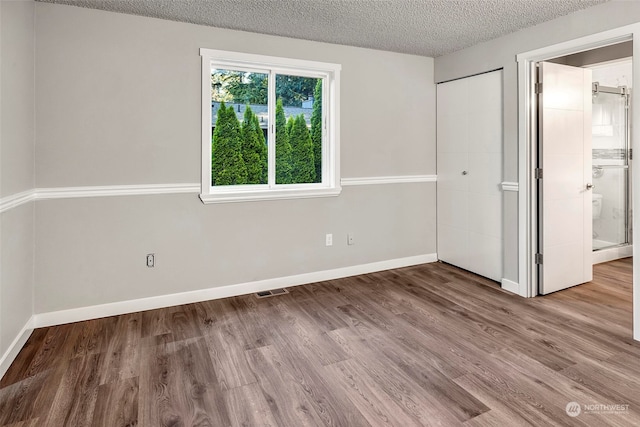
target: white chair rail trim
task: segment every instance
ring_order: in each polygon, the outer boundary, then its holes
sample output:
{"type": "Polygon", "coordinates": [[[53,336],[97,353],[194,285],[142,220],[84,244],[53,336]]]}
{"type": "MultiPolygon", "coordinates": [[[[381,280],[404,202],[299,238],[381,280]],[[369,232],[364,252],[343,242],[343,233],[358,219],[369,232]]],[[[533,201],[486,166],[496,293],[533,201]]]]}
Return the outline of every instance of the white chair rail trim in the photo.
{"type": "Polygon", "coordinates": [[[517,192],[519,191],[519,183],[517,182],[503,182],[502,181],[501,186],[502,191],[506,191],[517,192]]]}
{"type": "MultiPolygon", "coordinates": [[[[192,193],[199,194],[202,186],[198,183],[174,183],[172,184],[149,184],[69,187],[36,188],[0,198],[0,213],[7,211],[29,202],[39,200],[96,197],[146,195],[192,193]]],[[[437,175],[406,175],[404,176],[392,176],[345,178],[341,180],[342,186],[351,186],[368,185],[436,182],[437,175]]]]}
{"type": "Polygon", "coordinates": [[[402,176],[391,176],[369,177],[342,178],[341,182],[342,186],[372,185],[387,184],[417,183],[428,182],[437,182],[437,175],[404,175],[402,176]]]}

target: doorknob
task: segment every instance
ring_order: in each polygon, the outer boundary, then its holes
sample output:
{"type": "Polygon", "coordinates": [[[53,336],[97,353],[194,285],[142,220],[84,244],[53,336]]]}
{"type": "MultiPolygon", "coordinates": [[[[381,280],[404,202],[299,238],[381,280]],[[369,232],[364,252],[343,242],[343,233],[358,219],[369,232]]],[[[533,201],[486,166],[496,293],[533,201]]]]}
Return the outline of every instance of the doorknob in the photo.
{"type": "Polygon", "coordinates": [[[462,175],[466,175],[469,173],[466,171],[462,171],[462,175]]]}
{"type": "Polygon", "coordinates": [[[589,190],[593,189],[594,187],[594,185],[590,183],[586,184],[586,189],[589,190]]]}

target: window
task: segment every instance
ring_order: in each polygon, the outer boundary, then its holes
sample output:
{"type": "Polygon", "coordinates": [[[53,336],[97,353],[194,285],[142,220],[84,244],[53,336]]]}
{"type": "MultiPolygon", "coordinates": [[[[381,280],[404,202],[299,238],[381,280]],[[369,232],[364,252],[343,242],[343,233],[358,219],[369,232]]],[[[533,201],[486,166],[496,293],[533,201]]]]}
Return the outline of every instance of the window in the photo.
{"type": "Polygon", "coordinates": [[[309,197],[334,196],[340,194],[339,157],[339,65],[333,64],[205,49],[201,49],[202,63],[202,180],[201,200],[206,203],[309,197]]]}

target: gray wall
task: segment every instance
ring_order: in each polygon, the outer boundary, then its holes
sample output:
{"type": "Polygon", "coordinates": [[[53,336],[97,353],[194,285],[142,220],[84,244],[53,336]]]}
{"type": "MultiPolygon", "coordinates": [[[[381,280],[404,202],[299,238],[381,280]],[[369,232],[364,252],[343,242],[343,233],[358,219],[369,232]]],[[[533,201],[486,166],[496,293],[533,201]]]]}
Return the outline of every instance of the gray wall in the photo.
{"type": "MultiPolygon", "coordinates": [[[[505,181],[518,182],[517,97],[517,70],[516,55],[524,52],[630,24],[640,21],[640,2],[616,0],[593,7],[496,39],[447,55],[435,58],[435,82],[446,81],[500,68],[504,68],[504,163],[503,176],[505,181]]],[[[505,251],[504,278],[518,282],[518,268],[517,263],[518,245],[517,198],[515,194],[504,194],[504,225],[505,251]]]]}
{"type": "MultiPolygon", "coordinates": [[[[55,187],[127,184],[191,183],[200,181],[200,47],[342,63],[341,122],[341,169],[343,177],[435,174],[435,86],[433,82],[433,60],[428,58],[246,33],[40,2],[36,6],[36,80],[37,110],[36,187],[55,187]]],[[[436,252],[434,183],[407,184],[345,187],[340,197],[296,200],[203,205],[195,194],[137,196],[49,200],[36,202],[35,309],[38,313],[292,275],[436,252]],[[155,251],[158,263],[154,270],[144,267],[144,255],[155,251]],[[334,233],[334,247],[324,247],[324,233],[334,233]],[[346,246],[346,232],[355,232],[356,245],[346,246]]]]}
{"type": "MultiPolygon", "coordinates": [[[[1,1],[0,6],[0,198],[32,189],[34,184],[34,3],[30,1],[9,2],[1,1]]],[[[6,351],[33,313],[34,206],[32,202],[0,214],[0,357],[6,351]]]]}

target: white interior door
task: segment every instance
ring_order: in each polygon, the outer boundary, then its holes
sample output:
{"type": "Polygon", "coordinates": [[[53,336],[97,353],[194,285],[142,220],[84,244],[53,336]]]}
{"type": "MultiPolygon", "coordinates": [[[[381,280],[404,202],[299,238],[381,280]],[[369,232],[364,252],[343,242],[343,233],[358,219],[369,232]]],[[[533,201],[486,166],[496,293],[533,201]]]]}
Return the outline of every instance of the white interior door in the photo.
{"type": "Polygon", "coordinates": [[[539,252],[543,255],[538,277],[540,281],[539,290],[541,294],[547,294],[592,280],[592,202],[591,179],[592,174],[591,123],[592,107],[591,70],[552,63],[540,62],[538,82],[542,84],[538,102],[538,117],[539,135],[538,160],[543,173],[538,185],[539,193],[539,252]]]}
{"type": "Polygon", "coordinates": [[[502,196],[500,186],[502,179],[502,99],[502,70],[439,84],[437,88],[437,212],[438,256],[441,260],[497,281],[502,279],[502,196]]]}

